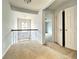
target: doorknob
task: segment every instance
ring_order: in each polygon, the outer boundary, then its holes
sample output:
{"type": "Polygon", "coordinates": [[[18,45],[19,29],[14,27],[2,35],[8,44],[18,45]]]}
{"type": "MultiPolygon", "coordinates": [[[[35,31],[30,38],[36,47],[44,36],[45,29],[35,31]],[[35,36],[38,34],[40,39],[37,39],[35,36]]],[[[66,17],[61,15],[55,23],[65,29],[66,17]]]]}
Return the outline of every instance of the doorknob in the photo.
{"type": "Polygon", "coordinates": [[[62,29],[59,30],[62,31],[62,29]]]}
{"type": "Polygon", "coordinates": [[[68,31],[66,28],[65,31],[68,31]]]}

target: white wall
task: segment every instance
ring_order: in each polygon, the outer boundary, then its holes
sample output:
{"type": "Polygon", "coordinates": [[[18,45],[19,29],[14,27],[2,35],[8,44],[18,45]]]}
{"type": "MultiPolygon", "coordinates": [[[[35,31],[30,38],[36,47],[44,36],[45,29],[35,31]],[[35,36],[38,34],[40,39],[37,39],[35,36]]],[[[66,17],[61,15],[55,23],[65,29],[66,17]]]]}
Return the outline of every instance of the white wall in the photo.
{"type": "Polygon", "coordinates": [[[14,25],[14,21],[12,19],[12,15],[10,7],[8,0],[3,0],[2,4],[3,2],[2,10],[3,8],[2,13],[2,54],[3,56],[9,46],[11,45],[11,38],[12,40],[11,35],[11,29],[14,25]]]}

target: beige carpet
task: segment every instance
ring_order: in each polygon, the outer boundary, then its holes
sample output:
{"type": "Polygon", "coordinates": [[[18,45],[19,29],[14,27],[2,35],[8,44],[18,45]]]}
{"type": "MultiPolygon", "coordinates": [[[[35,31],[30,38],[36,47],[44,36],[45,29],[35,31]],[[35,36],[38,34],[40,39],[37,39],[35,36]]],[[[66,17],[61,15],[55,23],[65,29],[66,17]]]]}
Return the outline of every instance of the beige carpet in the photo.
{"type": "Polygon", "coordinates": [[[47,46],[58,52],[71,58],[72,59],[77,59],[77,51],[71,49],[65,48],[55,43],[50,43],[50,42],[45,45],[47,46]]]}
{"type": "Polygon", "coordinates": [[[17,43],[12,46],[11,47],[9,50],[3,58],[4,59],[70,59],[72,58],[59,52],[55,50],[48,47],[42,45],[36,42],[32,41],[29,42],[21,42],[17,43]]]}

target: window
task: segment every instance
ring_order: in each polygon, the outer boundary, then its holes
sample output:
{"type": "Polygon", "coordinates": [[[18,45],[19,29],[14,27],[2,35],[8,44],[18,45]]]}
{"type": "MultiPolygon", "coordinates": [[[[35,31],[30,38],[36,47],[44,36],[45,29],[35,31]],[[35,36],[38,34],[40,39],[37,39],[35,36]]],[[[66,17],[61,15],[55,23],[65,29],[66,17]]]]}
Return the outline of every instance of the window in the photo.
{"type": "Polygon", "coordinates": [[[22,22],[22,29],[26,29],[27,27],[27,23],[22,22]]]}

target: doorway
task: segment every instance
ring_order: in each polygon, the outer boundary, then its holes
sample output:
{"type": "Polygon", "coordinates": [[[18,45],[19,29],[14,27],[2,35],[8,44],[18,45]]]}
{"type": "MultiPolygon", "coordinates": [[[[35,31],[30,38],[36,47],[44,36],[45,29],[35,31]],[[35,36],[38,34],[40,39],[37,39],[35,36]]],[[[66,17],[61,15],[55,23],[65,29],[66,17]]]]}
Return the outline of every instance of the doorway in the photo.
{"type": "Polygon", "coordinates": [[[65,11],[63,9],[62,14],[62,46],[65,47],[65,11]]]}

